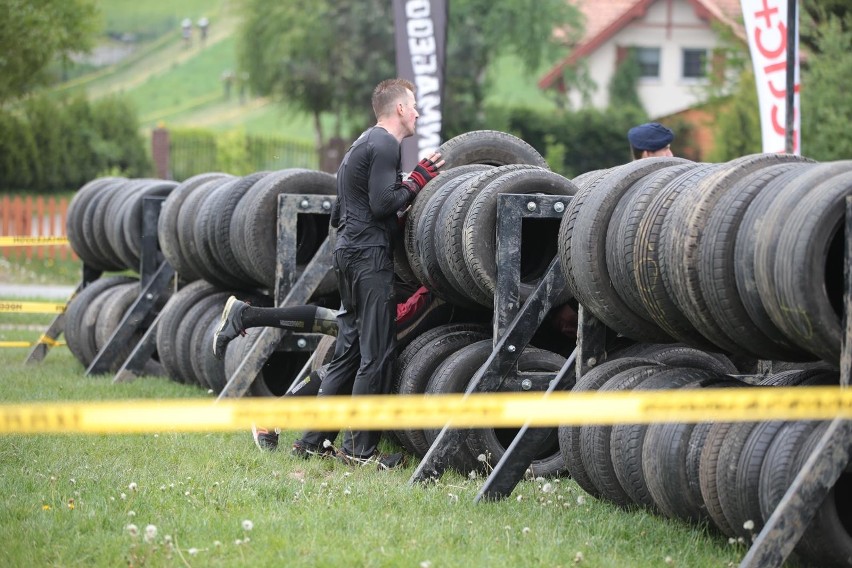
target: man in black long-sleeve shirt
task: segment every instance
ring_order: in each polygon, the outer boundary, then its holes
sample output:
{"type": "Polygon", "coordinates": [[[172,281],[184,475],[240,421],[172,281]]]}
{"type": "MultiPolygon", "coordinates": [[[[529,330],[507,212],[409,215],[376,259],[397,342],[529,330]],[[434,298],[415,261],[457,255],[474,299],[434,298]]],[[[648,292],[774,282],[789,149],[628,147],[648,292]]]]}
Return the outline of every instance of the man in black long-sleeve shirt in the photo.
{"type": "MultiPolygon", "coordinates": [[[[428,181],[437,175],[444,162],[437,152],[421,160],[406,180],[402,178],[400,144],[403,139],[414,134],[418,117],[412,84],[399,78],[381,82],[373,92],[372,104],[378,123],[364,132],[352,145],[344,157],[337,174],[337,200],[330,223],[338,230],[333,262],[342,304],[338,317],[338,337],[334,356],[317,396],[388,394],[391,386],[392,359],[395,347],[395,324],[396,306],[393,293],[394,275],[392,247],[398,231],[398,213],[404,210],[428,181]]],[[[347,431],[337,459],[352,464],[377,462],[380,467],[395,464],[377,453],[377,447],[381,433],[377,431],[347,431]]],[[[326,452],[325,440],[334,441],[338,432],[308,431],[294,445],[292,454],[303,457],[326,452]]]]}

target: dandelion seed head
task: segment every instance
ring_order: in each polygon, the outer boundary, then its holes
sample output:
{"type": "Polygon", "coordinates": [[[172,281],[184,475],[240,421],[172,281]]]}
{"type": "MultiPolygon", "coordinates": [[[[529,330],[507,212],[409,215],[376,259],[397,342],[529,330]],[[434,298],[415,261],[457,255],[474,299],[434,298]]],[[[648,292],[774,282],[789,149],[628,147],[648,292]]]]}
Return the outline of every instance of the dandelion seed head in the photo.
{"type": "Polygon", "coordinates": [[[197,555],[199,551],[198,549],[193,547],[194,548],[189,548],[187,552],[188,552],[189,555],[193,556],[197,555]]]}
{"type": "Polygon", "coordinates": [[[666,556],[664,560],[665,564],[669,565],[673,565],[674,563],[674,561],[672,557],[670,556],[666,556]]]}
{"type": "Polygon", "coordinates": [[[110,501],[115,501],[115,497],[114,496],[110,496],[110,501]]]}
{"type": "Polygon", "coordinates": [[[50,481],[53,482],[57,481],[56,480],[56,477],[52,475],[50,477],[50,481]]]}
{"type": "Polygon", "coordinates": [[[171,535],[165,535],[164,538],[164,543],[169,544],[173,543],[172,542],[172,538],[171,535]]]}
{"type": "Polygon", "coordinates": [[[476,479],[478,476],[476,471],[470,471],[468,475],[469,478],[472,479],[476,479]]]}
{"type": "Polygon", "coordinates": [[[131,517],[135,517],[136,515],[135,511],[131,510],[130,509],[127,513],[128,516],[131,517]]]}
{"type": "Polygon", "coordinates": [[[138,536],[139,530],[138,532],[138,527],[134,524],[130,524],[126,525],[125,529],[130,535],[134,537],[138,536]]]}
{"type": "Polygon", "coordinates": [[[123,501],[124,500],[128,497],[127,496],[126,494],[122,492],[120,495],[120,497],[123,501]]]}
{"type": "Polygon", "coordinates": [[[186,491],[185,491],[184,495],[187,496],[191,495],[190,494],[190,491],[188,490],[186,491]]]}
{"type": "Polygon", "coordinates": [[[207,392],[207,394],[214,394],[214,393],[213,389],[208,389],[207,392]]]}
{"type": "Polygon", "coordinates": [[[153,540],[157,535],[157,527],[152,524],[148,524],[145,529],[145,535],[147,540],[153,540]]]}
{"type": "Polygon", "coordinates": [[[524,527],[521,532],[525,535],[530,533],[531,529],[528,527],[524,527]]]}
{"type": "Polygon", "coordinates": [[[517,502],[521,502],[523,499],[523,495],[519,494],[516,498],[517,502]]]}
{"type": "Polygon", "coordinates": [[[247,519],[242,521],[242,527],[244,531],[251,531],[253,528],[253,522],[247,519]]]}
{"type": "Polygon", "coordinates": [[[138,490],[138,486],[136,482],[132,482],[128,485],[128,489],[131,491],[136,491],[138,490]]]}
{"type": "Polygon", "coordinates": [[[250,542],[250,537],[246,536],[243,540],[243,544],[246,544],[250,542]]]}
{"type": "Polygon", "coordinates": [[[579,563],[583,561],[584,560],[584,556],[582,552],[578,551],[575,555],[574,559],[574,563],[579,563]]]}
{"type": "Polygon", "coordinates": [[[159,434],[154,434],[154,438],[159,438],[159,434]]]}
{"type": "Polygon", "coordinates": [[[736,540],[734,537],[729,537],[728,542],[730,544],[736,544],[737,541],[736,540]]]}
{"type": "Polygon", "coordinates": [[[577,500],[577,504],[580,505],[584,505],[586,501],[584,496],[582,495],[578,495],[577,500]]]}
{"type": "Polygon", "coordinates": [[[238,546],[242,545],[243,541],[240,539],[236,539],[234,543],[237,547],[238,546]]]}
{"type": "Polygon", "coordinates": [[[420,562],[419,567],[422,568],[431,568],[432,564],[431,561],[427,560],[420,562]]]}
{"type": "Polygon", "coordinates": [[[350,472],[344,472],[343,475],[343,477],[348,477],[352,475],[352,473],[350,472]]]}
{"type": "Polygon", "coordinates": [[[165,485],[161,485],[160,488],[161,491],[165,491],[166,490],[166,486],[165,485]]]}
{"type": "Polygon", "coordinates": [[[219,547],[223,546],[222,545],[221,541],[217,540],[216,539],[213,543],[213,546],[218,548],[219,547]]]}
{"type": "Polygon", "coordinates": [[[541,490],[545,493],[549,493],[553,491],[553,486],[552,484],[548,482],[543,485],[541,490]]]}
{"type": "Polygon", "coordinates": [[[538,483],[543,483],[547,480],[543,477],[539,476],[540,477],[536,477],[535,481],[538,483]]]}
{"type": "Polygon", "coordinates": [[[69,479],[69,483],[73,485],[76,484],[76,480],[74,478],[70,478],[72,479],[69,479]]]}
{"type": "Polygon", "coordinates": [[[349,488],[345,488],[343,492],[344,495],[349,495],[351,494],[351,490],[349,488]]]}
{"type": "Polygon", "coordinates": [[[323,448],[328,448],[332,446],[331,440],[325,439],[322,444],[323,448]]]}
{"type": "Polygon", "coordinates": [[[505,525],[504,528],[504,530],[509,531],[511,530],[511,527],[509,525],[505,525]]]}
{"type": "Polygon", "coordinates": [[[755,526],[755,525],[754,521],[749,519],[750,520],[745,521],[743,525],[743,528],[748,531],[750,531],[754,530],[755,526]]]}

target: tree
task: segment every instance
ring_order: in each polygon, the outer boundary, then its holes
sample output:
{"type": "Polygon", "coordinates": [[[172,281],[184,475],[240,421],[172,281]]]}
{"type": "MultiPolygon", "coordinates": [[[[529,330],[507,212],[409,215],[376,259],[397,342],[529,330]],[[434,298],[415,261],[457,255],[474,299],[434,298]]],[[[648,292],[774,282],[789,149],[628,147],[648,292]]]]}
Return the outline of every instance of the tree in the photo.
{"type": "Polygon", "coordinates": [[[831,160],[848,159],[852,154],[852,104],[846,91],[846,82],[852,74],[852,11],[845,16],[845,23],[837,16],[828,16],[814,29],[809,31],[812,35],[817,54],[809,57],[803,70],[801,98],[802,124],[802,146],[804,155],[820,160],[831,160]]]}
{"type": "MultiPolygon", "coordinates": [[[[381,80],[395,75],[394,28],[391,0],[316,0],[309,5],[293,0],[244,0],[243,11],[245,15],[240,34],[239,60],[241,68],[249,73],[251,86],[258,94],[273,95],[293,108],[310,113],[314,118],[318,142],[321,146],[326,140],[320,117],[327,112],[336,118],[335,127],[338,132],[348,120],[356,132],[373,120],[369,102],[373,87],[381,80]]],[[[482,125],[488,66],[498,55],[511,51],[517,54],[527,69],[532,73],[556,45],[552,32],[555,26],[573,27],[579,20],[578,11],[563,0],[449,0],[449,15],[444,106],[444,138],[482,125]]]]}
{"type": "Polygon", "coordinates": [[[89,50],[98,30],[98,15],[94,0],[0,0],[0,104],[20,96],[45,83],[47,79],[46,68],[56,57],[67,58],[71,53],[89,50]]]}
{"type": "Polygon", "coordinates": [[[248,74],[252,89],[262,95],[272,95],[296,110],[309,113],[314,119],[318,148],[327,142],[321,120],[322,114],[329,113],[335,117],[335,134],[340,135],[342,124],[347,119],[359,125],[368,123],[370,113],[368,101],[377,82],[394,75],[393,36],[393,19],[388,0],[364,0],[345,2],[333,0],[316,0],[308,6],[294,0],[271,2],[264,0],[246,0],[244,12],[246,16],[241,30],[239,44],[239,65],[248,74]]]}

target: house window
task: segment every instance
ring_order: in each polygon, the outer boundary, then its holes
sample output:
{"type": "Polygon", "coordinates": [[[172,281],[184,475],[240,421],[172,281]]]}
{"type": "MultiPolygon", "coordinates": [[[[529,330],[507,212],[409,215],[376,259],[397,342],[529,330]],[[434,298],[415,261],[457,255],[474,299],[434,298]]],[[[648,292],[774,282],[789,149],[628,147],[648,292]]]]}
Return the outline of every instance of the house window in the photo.
{"type": "Polygon", "coordinates": [[[707,73],[707,62],[708,54],[706,49],[683,49],[683,61],[682,76],[686,79],[697,79],[706,77],[707,73]]]}
{"type": "Polygon", "coordinates": [[[640,78],[646,79],[651,78],[655,79],[660,77],[660,48],[642,47],[636,47],[635,51],[640,70],[640,78]]]}

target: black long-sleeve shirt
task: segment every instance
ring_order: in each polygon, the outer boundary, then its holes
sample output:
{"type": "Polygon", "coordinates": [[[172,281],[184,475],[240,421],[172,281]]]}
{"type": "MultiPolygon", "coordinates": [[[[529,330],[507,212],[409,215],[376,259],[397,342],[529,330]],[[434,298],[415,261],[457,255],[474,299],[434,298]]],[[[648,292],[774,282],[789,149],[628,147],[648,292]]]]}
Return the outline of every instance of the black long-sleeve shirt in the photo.
{"type": "Polygon", "coordinates": [[[381,127],[374,126],[364,132],[352,145],[344,157],[337,173],[337,202],[330,221],[338,230],[335,249],[371,247],[384,247],[390,254],[397,231],[397,211],[405,207],[412,199],[412,194],[402,182],[400,144],[388,131],[381,127]]]}

